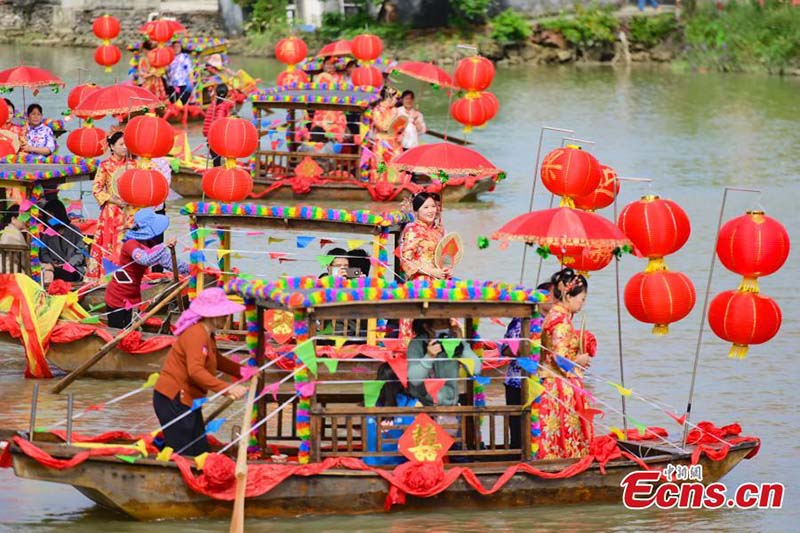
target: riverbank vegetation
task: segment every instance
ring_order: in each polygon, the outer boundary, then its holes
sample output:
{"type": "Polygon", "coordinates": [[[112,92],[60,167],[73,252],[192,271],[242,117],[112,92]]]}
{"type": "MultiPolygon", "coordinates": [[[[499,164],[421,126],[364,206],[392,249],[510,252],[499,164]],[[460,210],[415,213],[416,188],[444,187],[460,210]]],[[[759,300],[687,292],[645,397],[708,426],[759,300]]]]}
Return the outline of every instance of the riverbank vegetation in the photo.
{"type": "MultiPolygon", "coordinates": [[[[730,0],[726,3],[708,0],[685,0],[683,12],[653,12],[624,14],[613,6],[579,5],[571,12],[530,19],[510,8],[497,13],[494,0],[449,0],[445,26],[432,29],[415,29],[400,23],[391,2],[376,0],[355,0],[356,12],[345,17],[337,13],[326,14],[320,27],[302,34],[312,50],[335,39],[351,37],[366,30],[383,38],[388,54],[398,59],[437,60],[447,65],[458,56],[455,45],[459,43],[473,43],[482,54],[502,63],[550,63],[619,61],[624,53],[633,61],[678,61],[694,68],[727,71],[750,71],[763,70],[773,73],[800,74],[800,6],[792,6],[790,0],[765,0],[763,5],[757,0],[730,0]],[[624,46],[620,39],[620,32],[624,33],[624,46]]],[[[245,52],[261,55],[270,53],[276,41],[291,31],[286,20],[286,0],[237,0],[244,6],[248,19],[245,52]]]]}

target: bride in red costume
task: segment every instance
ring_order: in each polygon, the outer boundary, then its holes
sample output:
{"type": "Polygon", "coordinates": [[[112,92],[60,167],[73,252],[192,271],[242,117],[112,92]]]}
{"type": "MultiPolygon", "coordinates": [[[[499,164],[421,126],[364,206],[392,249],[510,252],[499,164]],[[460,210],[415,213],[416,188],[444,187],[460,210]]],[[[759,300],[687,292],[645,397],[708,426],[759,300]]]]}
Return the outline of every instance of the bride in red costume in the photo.
{"type": "Polygon", "coordinates": [[[577,458],[586,455],[593,436],[591,417],[586,413],[590,406],[583,390],[582,372],[577,366],[569,373],[562,368],[570,363],[559,366],[556,361],[556,356],[560,356],[584,368],[588,366],[595,351],[596,341],[590,332],[582,333],[573,326],[573,316],[584,307],[588,290],[588,283],[584,276],[576,274],[572,269],[566,268],[553,276],[555,304],[547,314],[542,327],[542,347],[539,374],[544,391],[540,396],[539,415],[541,434],[539,438],[537,459],[577,458]]]}
{"type": "Polygon", "coordinates": [[[401,250],[401,266],[406,275],[407,281],[411,281],[419,279],[447,279],[453,274],[450,268],[440,268],[435,265],[435,252],[438,245],[444,236],[444,230],[438,222],[440,215],[440,207],[436,197],[426,192],[422,192],[414,196],[412,203],[415,216],[415,221],[407,225],[402,233],[401,250]]]}

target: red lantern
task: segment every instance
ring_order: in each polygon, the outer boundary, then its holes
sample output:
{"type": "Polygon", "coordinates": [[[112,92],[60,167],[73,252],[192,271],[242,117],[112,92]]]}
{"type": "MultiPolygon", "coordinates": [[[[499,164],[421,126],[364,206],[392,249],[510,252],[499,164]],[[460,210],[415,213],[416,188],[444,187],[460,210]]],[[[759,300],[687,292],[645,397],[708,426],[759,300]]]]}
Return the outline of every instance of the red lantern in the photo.
{"type": "Polygon", "coordinates": [[[651,261],[646,269],[651,270],[664,267],[661,258],[678,250],[685,244],[691,233],[690,221],[684,210],[674,201],[662,199],[654,195],[647,195],[636,201],[631,203],[624,207],[619,216],[618,225],[643,256],[648,257],[651,261]]]}
{"type": "Polygon", "coordinates": [[[748,345],[765,343],[776,335],[780,328],[782,319],[781,310],[775,301],[764,295],[749,292],[730,290],[721,293],[715,297],[709,305],[708,314],[709,324],[716,335],[722,339],[733,343],[729,353],[730,357],[744,358],[748,351],[748,345]]]}
{"type": "Polygon", "coordinates": [[[165,119],[151,115],[140,115],[131,119],[125,129],[123,137],[128,150],[133,154],[150,159],[168,155],[173,146],[174,140],[174,131],[172,127],[165,119]]]}
{"type": "Polygon", "coordinates": [[[93,20],[92,30],[96,37],[102,40],[107,41],[115,38],[119,35],[121,28],[119,20],[115,17],[110,15],[104,15],[93,20]]]}
{"type": "Polygon", "coordinates": [[[482,92],[479,99],[480,99],[487,111],[488,116],[486,121],[493,119],[496,115],[499,110],[499,101],[493,93],[489,92],[482,92]]]}
{"type": "Polygon", "coordinates": [[[654,324],[652,332],[657,335],[664,335],[668,333],[668,325],[686,317],[695,305],[696,298],[695,289],[690,279],[684,274],[667,270],[637,273],[626,284],[624,292],[624,300],[627,311],[636,319],[642,322],[654,324]]]}
{"type": "Polygon", "coordinates": [[[541,173],[542,182],[552,193],[566,198],[565,205],[570,206],[573,198],[584,196],[593,192],[599,184],[602,177],[599,161],[589,153],[576,147],[567,146],[562,148],[557,148],[546,155],[542,164],[541,173]]]}
{"type": "Polygon", "coordinates": [[[454,77],[457,84],[463,89],[470,92],[484,91],[490,86],[495,74],[495,67],[491,61],[481,56],[473,56],[461,60],[458,64],[456,68],[454,77]]]}
{"type": "Polygon", "coordinates": [[[67,148],[74,154],[86,158],[97,157],[103,154],[106,144],[106,136],[104,130],[94,127],[83,127],[71,132],[67,139],[67,148]]]}
{"type": "Polygon", "coordinates": [[[0,125],[6,124],[9,120],[10,110],[7,104],[3,98],[0,98],[0,125]]]}
{"type": "Polygon", "coordinates": [[[118,190],[121,198],[128,204],[137,207],[150,207],[162,204],[167,198],[169,191],[169,185],[166,179],[161,173],[153,169],[133,168],[125,171],[119,179],[118,184],[118,190]]]}
{"type": "Polygon", "coordinates": [[[757,278],[775,273],[785,262],[790,252],[790,240],[786,228],[778,221],[765,215],[763,211],[749,211],[745,214],[729,221],[722,227],[719,233],[716,250],[722,264],[730,270],[744,277],[742,289],[758,292],[757,278]]]}
{"type": "Polygon", "coordinates": [[[236,167],[232,168],[220,167],[215,167],[205,172],[202,179],[202,188],[207,197],[224,202],[238,202],[246,199],[253,189],[253,181],[249,173],[244,169],[236,167]]]}
{"type": "Polygon", "coordinates": [[[172,47],[166,47],[161,46],[149,51],[147,55],[148,60],[153,68],[167,68],[175,58],[175,53],[172,47]]]}
{"type": "Polygon", "coordinates": [[[354,69],[352,73],[352,81],[354,86],[369,86],[379,88],[383,86],[384,81],[381,71],[375,67],[370,65],[371,66],[361,66],[354,69]]]}
{"type": "Polygon", "coordinates": [[[378,36],[370,34],[361,34],[352,39],[351,46],[353,56],[363,62],[368,62],[377,59],[381,54],[383,50],[383,45],[382,41],[378,36]]]}
{"type": "Polygon", "coordinates": [[[108,44],[97,47],[94,53],[94,60],[99,65],[105,67],[105,72],[112,72],[112,66],[117,64],[121,60],[122,54],[119,48],[114,45],[108,44]]]}
{"type": "Polygon", "coordinates": [[[464,97],[457,100],[451,105],[450,110],[451,116],[457,121],[465,126],[464,131],[469,132],[475,126],[479,126],[486,123],[488,115],[486,107],[480,99],[464,97]]]}
{"type": "Polygon", "coordinates": [[[307,46],[303,39],[293,36],[279,40],[275,48],[275,57],[280,62],[289,65],[295,65],[301,62],[306,58],[308,50],[307,46]]]}
{"type": "Polygon", "coordinates": [[[210,149],[220,156],[230,158],[243,158],[248,157],[258,148],[258,131],[250,121],[237,117],[224,117],[216,120],[211,124],[208,135],[208,141],[210,149]]]}
{"type": "Polygon", "coordinates": [[[166,43],[174,36],[174,28],[171,22],[163,19],[159,19],[149,23],[148,34],[151,40],[160,43],[166,43]]]}
{"type": "Polygon", "coordinates": [[[81,84],[76,86],[69,92],[67,101],[69,109],[73,109],[86,97],[90,94],[98,90],[99,88],[96,84],[92,83],[81,84]]]}
{"type": "Polygon", "coordinates": [[[610,263],[613,257],[613,253],[609,250],[591,249],[579,246],[565,246],[549,250],[559,259],[563,266],[568,267],[580,272],[589,272],[602,270],[610,263]]]}
{"type": "Polygon", "coordinates": [[[288,86],[294,84],[307,83],[309,79],[307,74],[302,70],[297,69],[291,70],[286,70],[281,72],[278,76],[276,82],[278,86],[288,86]]]}
{"type": "Polygon", "coordinates": [[[593,192],[585,196],[581,196],[574,199],[575,207],[589,211],[593,211],[607,207],[612,204],[620,189],[620,182],[617,178],[617,174],[610,166],[600,164],[602,178],[599,184],[593,192]]]}

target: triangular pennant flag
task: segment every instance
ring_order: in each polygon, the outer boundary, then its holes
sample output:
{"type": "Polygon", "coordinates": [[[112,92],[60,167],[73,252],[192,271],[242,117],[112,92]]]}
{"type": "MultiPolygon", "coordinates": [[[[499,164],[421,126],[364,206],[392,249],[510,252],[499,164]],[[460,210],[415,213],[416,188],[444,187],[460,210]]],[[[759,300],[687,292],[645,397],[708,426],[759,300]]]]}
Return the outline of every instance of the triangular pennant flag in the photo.
{"type": "Polygon", "coordinates": [[[207,434],[211,434],[215,433],[220,430],[222,426],[226,420],[226,418],[218,418],[207,422],[205,430],[207,434]]]}
{"type": "Polygon", "coordinates": [[[363,240],[351,239],[353,240],[347,240],[347,245],[349,250],[354,250],[359,248],[364,245],[367,241],[363,240]]]}
{"type": "Polygon", "coordinates": [[[25,198],[23,199],[22,199],[19,205],[19,211],[22,212],[28,211],[30,208],[34,206],[34,205],[31,201],[26,198],[25,198]]]}
{"type": "Polygon", "coordinates": [[[128,463],[132,464],[136,462],[137,458],[136,456],[122,455],[116,455],[115,457],[120,460],[128,463]]]}
{"type": "Polygon", "coordinates": [[[43,233],[43,234],[47,236],[54,237],[58,235],[58,232],[53,229],[54,228],[48,227],[47,227],[43,233]]]}
{"type": "Polygon", "coordinates": [[[100,317],[95,315],[96,316],[90,316],[83,319],[79,322],[86,324],[99,324],[100,322],[100,317]]]}
{"type": "Polygon", "coordinates": [[[143,439],[139,439],[134,443],[133,447],[142,454],[143,457],[147,457],[148,455],[147,445],[143,439]]]}
{"type": "Polygon", "coordinates": [[[400,247],[395,247],[394,252],[393,250],[393,255],[398,258],[401,258],[401,255],[402,251],[400,247]]]}
{"type": "Polygon", "coordinates": [[[333,332],[333,327],[332,323],[329,322],[323,329],[320,333],[322,335],[331,335],[333,332]]]}
{"type": "Polygon", "coordinates": [[[616,437],[619,441],[624,441],[625,439],[625,434],[621,429],[614,426],[610,426],[609,428],[610,430],[616,437]]]}
{"type": "Polygon", "coordinates": [[[31,216],[30,213],[25,212],[21,212],[18,217],[20,221],[21,222],[26,223],[30,220],[31,216]]]}
{"type": "Polygon", "coordinates": [[[431,397],[434,404],[438,404],[438,394],[441,389],[444,385],[446,381],[445,379],[435,378],[428,378],[423,380],[425,388],[428,393],[431,397]]]}
{"type": "Polygon", "coordinates": [[[240,363],[241,359],[240,355],[232,354],[227,357],[230,359],[230,360],[236,363],[240,363]]]}
{"type": "Polygon", "coordinates": [[[93,239],[87,236],[82,237],[82,241],[86,244],[90,246],[94,243],[93,239]]]}
{"type": "Polygon", "coordinates": [[[89,313],[94,312],[100,309],[105,307],[105,303],[103,302],[93,305],[89,308],[89,313]]]}
{"type": "Polygon", "coordinates": [[[513,339],[511,338],[504,341],[514,355],[517,355],[519,348],[520,343],[520,339],[513,339]]]}
{"type": "Polygon", "coordinates": [[[69,203],[67,208],[68,212],[81,211],[83,207],[82,202],[81,200],[76,200],[69,203]]]}
{"type": "Polygon", "coordinates": [[[137,305],[132,303],[127,299],[125,299],[124,302],[124,308],[126,311],[131,310],[137,307],[137,305]]]}
{"type": "Polygon", "coordinates": [[[302,235],[296,237],[296,247],[299,248],[306,248],[315,238],[316,237],[310,236],[302,236],[302,235]]]}
{"type": "Polygon", "coordinates": [[[62,224],[62,222],[58,219],[54,217],[51,217],[48,221],[48,225],[52,227],[55,227],[62,224]]]}
{"type": "Polygon", "coordinates": [[[122,268],[113,262],[103,257],[102,262],[102,263],[104,271],[108,274],[112,273],[122,268]]]}
{"type": "Polygon", "coordinates": [[[456,348],[460,345],[461,341],[457,339],[449,339],[445,338],[440,340],[443,348],[448,358],[453,358],[456,348]]]}
{"type": "Polygon", "coordinates": [[[247,231],[246,234],[248,236],[260,236],[264,234],[264,232],[262,231],[247,231]]]}
{"type": "Polygon", "coordinates": [[[568,359],[560,355],[556,355],[556,361],[557,365],[563,372],[567,373],[571,373],[575,368],[575,363],[568,359]]]}
{"type": "Polygon", "coordinates": [[[645,436],[647,429],[646,423],[645,425],[641,423],[629,416],[626,417],[631,424],[635,426],[640,436],[645,436]]]}
{"type": "Polygon", "coordinates": [[[489,385],[491,381],[491,377],[476,375],[478,376],[474,376],[474,380],[480,385],[484,386],[489,385]]]}
{"type": "Polygon", "coordinates": [[[204,467],[205,462],[209,454],[208,452],[205,452],[195,457],[195,462],[197,466],[198,469],[202,470],[204,467]]]}
{"type": "Polygon", "coordinates": [[[207,398],[198,398],[194,400],[193,401],[191,407],[192,411],[196,410],[202,407],[208,401],[207,398]]]}
{"type": "Polygon", "coordinates": [[[334,260],[336,256],[328,255],[317,255],[316,258],[320,266],[320,267],[325,268],[331,264],[334,260]]]}
{"type": "Polygon", "coordinates": [[[491,317],[490,319],[490,323],[491,322],[502,327],[506,327],[506,323],[505,325],[499,318],[495,317],[491,317]]]}
{"type": "Polygon", "coordinates": [[[330,244],[333,244],[334,242],[333,240],[322,238],[319,239],[319,244],[320,248],[324,248],[326,246],[330,244]]]}
{"type": "Polygon", "coordinates": [[[306,366],[316,377],[317,371],[317,363],[314,342],[311,340],[306,340],[295,348],[294,353],[306,366]]]}
{"type": "Polygon", "coordinates": [[[227,255],[231,253],[230,250],[226,249],[218,249],[217,252],[217,256],[218,260],[222,260],[227,255]]]}
{"type": "Polygon", "coordinates": [[[277,238],[273,237],[268,237],[267,240],[267,244],[270,245],[276,243],[282,243],[286,241],[286,239],[277,238]]]}
{"type": "Polygon", "coordinates": [[[258,367],[248,366],[240,366],[240,376],[242,380],[248,380],[259,373],[258,367]]]}
{"type": "Polygon", "coordinates": [[[170,460],[172,455],[174,451],[171,447],[167,446],[156,455],[156,461],[167,462],[170,460]]]}
{"type": "Polygon", "coordinates": [[[243,259],[244,257],[242,254],[238,253],[233,253],[231,256],[232,258],[237,259],[243,259]]]}
{"type": "Polygon", "coordinates": [[[333,338],[335,345],[336,349],[341,348],[347,341],[347,337],[338,336],[333,338]]]}
{"type": "Polygon", "coordinates": [[[280,257],[279,259],[278,257],[279,264],[281,264],[287,262],[295,262],[298,260],[296,259],[288,258],[284,257],[280,257]]]}
{"type": "Polygon", "coordinates": [[[63,263],[61,267],[64,271],[72,273],[76,272],[76,269],[69,263],[63,263]]]}
{"type": "Polygon", "coordinates": [[[339,360],[335,358],[323,358],[317,360],[323,363],[327,367],[329,374],[335,374],[338,368],[339,360]]]}
{"type": "Polygon", "coordinates": [[[470,376],[474,375],[475,371],[475,360],[471,358],[457,358],[458,362],[462,364],[467,370],[470,376]]]}
{"type": "Polygon", "coordinates": [[[625,388],[622,386],[613,382],[609,381],[605,382],[611,386],[617,389],[618,392],[623,396],[630,396],[632,392],[632,389],[625,388]]]}
{"type": "Polygon", "coordinates": [[[316,382],[299,382],[295,384],[296,392],[303,398],[308,398],[314,395],[316,387],[316,382]]]}
{"type": "Polygon", "coordinates": [[[397,377],[403,385],[404,387],[408,387],[408,368],[407,359],[404,357],[392,356],[390,355],[386,360],[397,377]]]}
{"type": "Polygon", "coordinates": [[[288,254],[285,252],[269,252],[268,255],[270,259],[274,260],[278,259],[279,260],[282,258],[286,257],[288,254]]]}
{"type": "Polygon", "coordinates": [[[517,359],[518,366],[527,372],[532,375],[538,371],[538,363],[532,359],[527,357],[521,357],[517,359]]]}
{"type": "Polygon", "coordinates": [[[83,411],[87,413],[93,411],[100,411],[104,409],[106,404],[102,403],[98,403],[100,404],[93,404],[87,407],[87,408],[83,411]]]}
{"type": "Polygon", "coordinates": [[[159,373],[151,373],[148,377],[144,384],[139,388],[144,389],[150,388],[154,386],[159,378],[159,373]]]}
{"type": "Polygon", "coordinates": [[[273,401],[277,402],[277,395],[279,390],[280,382],[274,382],[264,387],[264,388],[259,396],[263,396],[267,394],[271,394],[273,398],[273,401]]]}
{"type": "Polygon", "coordinates": [[[679,417],[675,414],[668,411],[663,411],[678,424],[681,426],[685,425],[687,417],[685,413],[683,416],[679,417]]]}
{"type": "Polygon", "coordinates": [[[384,383],[383,381],[364,381],[362,385],[365,407],[375,407],[384,383]]]}
{"type": "Polygon", "coordinates": [[[528,389],[528,397],[525,406],[529,405],[543,394],[544,390],[545,390],[538,378],[528,377],[526,381],[528,389]]]}
{"type": "MultiPolygon", "coordinates": [[[[64,183],[60,185],[59,186],[59,190],[63,191],[70,190],[74,189],[76,184],[74,183],[64,183]]],[[[70,117],[68,117],[63,120],[68,121],[70,117]]]]}

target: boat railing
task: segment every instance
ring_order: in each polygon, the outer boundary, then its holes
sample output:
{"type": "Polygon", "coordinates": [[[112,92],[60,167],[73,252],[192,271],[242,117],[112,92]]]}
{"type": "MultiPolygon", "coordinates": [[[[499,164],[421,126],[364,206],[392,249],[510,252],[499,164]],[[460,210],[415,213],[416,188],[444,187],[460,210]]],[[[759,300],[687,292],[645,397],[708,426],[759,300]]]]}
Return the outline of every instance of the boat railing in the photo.
{"type": "Polygon", "coordinates": [[[0,272],[5,273],[23,273],[30,275],[31,270],[30,257],[31,250],[29,246],[5,244],[0,246],[0,272]]]}
{"type": "Polygon", "coordinates": [[[256,161],[255,174],[256,180],[275,180],[291,178],[296,175],[296,168],[307,156],[322,168],[321,179],[358,179],[360,168],[360,156],[356,154],[339,154],[289,151],[259,151],[255,153],[256,161]]]}

